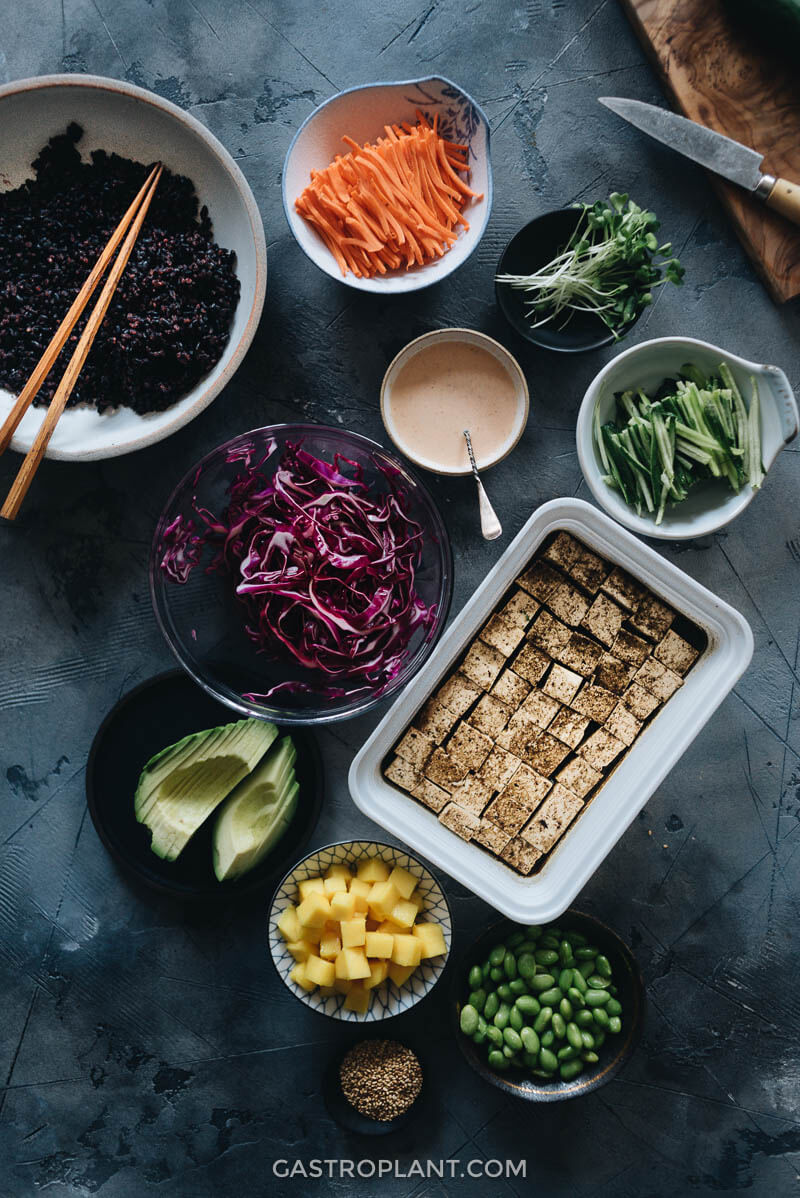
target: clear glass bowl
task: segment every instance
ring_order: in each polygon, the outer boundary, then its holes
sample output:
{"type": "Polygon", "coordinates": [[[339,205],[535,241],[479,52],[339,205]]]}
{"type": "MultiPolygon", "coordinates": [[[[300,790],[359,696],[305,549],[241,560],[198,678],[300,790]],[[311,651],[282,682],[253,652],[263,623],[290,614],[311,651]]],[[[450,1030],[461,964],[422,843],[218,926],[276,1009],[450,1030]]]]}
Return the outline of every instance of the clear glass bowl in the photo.
{"type": "Polygon", "coordinates": [[[156,528],[150,559],[150,590],[157,622],[177,661],[202,688],[238,713],[288,724],[322,723],[360,715],[400,689],[417,672],[432,651],[446,620],[452,595],[453,575],[452,555],[445,525],[427,489],[408,466],[376,443],[360,435],[327,426],[308,424],[280,424],[253,430],[224,443],[195,465],[180,482],[168,501],[156,528]],[[336,452],[361,465],[373,493],[386,493],[388,484],[378,464],[389,467],[405,493],[404,510],[423,529],[422,556],[416,575],[416,589],[425,603],[436,607],[436,616],[429,629],[417,629],[406,648],[402,668],[390,681],[349,698],[324,699],[318,694],[282,695],[274,700],[257,698],[278,683],[288,681],[314,683],[320,680],[287,656],[273,659],[257,649],[245,633],[245,609],[234,593],[235,580],[230,574],[206,570],[214,550],[208,545],[185,583],[172,582],[162,569],[165,530],[180,516],[198,525],[195,506],[220,514],[226,506],[229,488],[242,463],[228,458],[249,444],[264,451],[272,438],[278,448],[260,470],[271,477],[287,443],[301,442],[310,454],[331,462],[336,452]]]}

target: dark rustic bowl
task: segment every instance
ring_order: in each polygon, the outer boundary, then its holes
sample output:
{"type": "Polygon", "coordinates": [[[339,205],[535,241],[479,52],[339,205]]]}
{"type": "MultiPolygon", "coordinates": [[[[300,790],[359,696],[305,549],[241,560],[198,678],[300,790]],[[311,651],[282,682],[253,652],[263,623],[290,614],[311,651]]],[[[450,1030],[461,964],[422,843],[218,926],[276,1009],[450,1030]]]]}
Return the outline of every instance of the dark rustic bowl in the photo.
{"type": "Polygon", "coordinates": [[[644,1019],[645,997],[644,983],[632,951],[615,932],[593,916],[570,909],[558,920],[559,927],[583,933],[600,947],[611,963],[619,1000],[623,1009],[623,1031],[618,1037],[607,1039],[599,1052],[600,1060],[571,1081],[556,1080],[545,1084],[522,1069],[512,1069],[505,1075],[492,1070],[487,1064],[485,1046],[477,1046],[461,1032],[459,1023],[462,1000],[468,989],[468,976],[471,966],[484,960],[491,949],[507,934],[524,927],[506,919],[492,925],[475,940],[454,971],[453,982],[452,1020],[459,1047],[472,1069],[488,1082],[511,1095],[532,1102],[557,1102],[590,1093],[610,1081],[631,1057],[640,1039],[644,1019]]]}

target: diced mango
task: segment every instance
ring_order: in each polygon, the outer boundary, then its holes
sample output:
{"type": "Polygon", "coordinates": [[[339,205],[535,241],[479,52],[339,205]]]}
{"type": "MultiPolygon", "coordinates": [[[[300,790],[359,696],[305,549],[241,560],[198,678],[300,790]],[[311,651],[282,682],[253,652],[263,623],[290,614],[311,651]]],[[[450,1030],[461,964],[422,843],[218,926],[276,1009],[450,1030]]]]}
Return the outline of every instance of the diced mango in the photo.
{"type": "Polygon", "coordinates": [[[349,979],[341,978],[337,976],[334,982],[334,990],[339,993],[347,994],[354,984],[349,979]]]}
{"type": "Polygon", "coordinates": [[[334,960],[340,951],[342,946],[340,936],[333,933],[326,932],[322,938],[319,945],[319,956],[327,960],[334,960]]]}
{"type": "Polygon", "coordinates": [[[341,925],[341,938],[343,947],[347,948],[363,946],[365,944],[366,930],[364,917],[358,917],[348,920],[342,921],[341,925]]]}
{"type": "Polygon", "coordinates": [[[373,886],[367,901],[370,915],[374,918],[383,920],[390,917],[393,908],[400,900],[400,896],[393,884],[387,881],[377,883],[373,886]]]}
{"type": "Polygon", "coordinates": [[[345,947],[337,958],[337,966],[340,959],[344,957],[344,976],[351,980],[355,980],[371,976],[371,971],[363,947],[345,947]]]}
{"type": "Polygon", "coordinates": [[[364,988],[369,990],[382,983],[387,978],[389,962],[385,960],[375,961],[370,963],[371,973],[369,978],[364,979],[363,984],[364,988]]]}
{"type": "Polygon", "coordinates": [[[421,941],[415,936],[408,934],[397,934],[394,938],[394,947],[392,955],[392,962],[398,965],[406,967],[415,967],[420,963],[422,946],[421,941]]]}
{"type": "Polygon", "coordinates": [[[360,862],[358,866],[357,875],[358,880],[372,883],[385,881],[389,876],[390,871],[388,865],[380,859],[376,858],[368,858],[360,862]]]}
{"type": "Polygon", "coordinates": [[[340,875],[324,878],[324,892],[329,898],[337,893],[347,893],[347,878],[340,875]]]}
{"type": "Polygon", "coordinates": [[[410,896],[408,901],[414,904],[418,912],[421,910],[424,904],[424,897],[417,891],[410,896]]]}
{"type": "Polygon", "coordinates": [[[393,935],[376,931],[367,931],[366,936],[365,950],[368,958],[391,958],[394,948],[394,937],[393,935]]]}
{"type": "Polygon", "coordinates": [[[413,936],[419,940],[421,945],[421,960],[446,954],[446,946],[441,925],[435,922],[417,923],[412,929],[413,936]]]}
{"type": "Polygon", "coordinates": [[[313,943],[304,939],[295,940],[287,942],[287,948],[296,961],[305,961],[309,955],[313,953],[315,947],[313,943]]]}
{"type": "Polygon", "coordinates": [[[305,977],[315,985],[326,986],[332,986],[335,979],[335,968],[333,962],[323,960],[320,956],[312,955],[305,961],[305,977]]]}
{"type": "Polygon", "coordinates": [[[297,909],[293,906],[289,906],[282,913],[277,922],[277,927],[284,939],[288,941],[297,941],[300,937],[300,922],[297,915],[297,909]]]}
{"type": "Polygon", "coordinates": [[[327,998],[335,994],[336,990],[334,986],[327,986],[323,987],[318,987],[317,994],[321,997],[327,998]]]}
{"type": "Polygon", "coordinates": [[[306,962],[298,962],[289,974],[289,978],[300,986],[305,990],[309,992],[315,989],[316,983],[308,979],[306,972],[306,962]]]}
{"type": "Polygon", "coordinates": [[[315,928],[311,928],[301,925],[300,928],[300,938],[308,941],[315,945],[319,944],[324,933],[324,927],[315,928]]]}
{"type": "Polygon", "coordinates": [[[391,912],[391,920],[400,927],[408,929],[413,925],[418,913],[416,906],[412,902],[401,899],[393,908],[391,912]]]}
{"type": "Polygon", "coordinates": [[[354,878],[349,885],[349,893],[355,897],[357,912],[367,912],[367,900],[373,884],[358,878],[354,878]]]}
{"type": "Polygon", "coordinates": [[[330,904],[328,898],[323,893],[315,891],[303,900],[297,910],[298,917],[301,924],[309,928],[322,928],[330,916],[330,904]]]}
{"type": "Polygon", "coordinates": [[[408,871],[401,867],[395,866],[389,876],[389,880],[395,887],[403,899],[408,899],[416,888],[418,881],[417,877],[408,871]]]}
{"type": "Polygon", "coordinates": [[[345,891],[343,892],[335,893],[330,900],[330,906],[331,914],[336,920],[340,921],[352,919],[355,913],[356,907],[356,897],[352,894],[345,891]]]}
{"type": "Polygon", "coordinates": [[[379,932],[394,935],[404,931],[405,930],[388,918],[381,922],[375,930],[379,932]]]}
{"type": "Polygon", "coordinates": [[[415,970],[415,966],[401,966],[391,962],[388,967],[388,974],[391,979],[398,987],[402,987],[415,970]]]}
{"type": "Polygon", "coordinates": [[[330,879],[336,877],[344,877],[347,882],[353,877],[352,872],[349,866],[343,863],[331,865],[325,873],[325,879],[330,879]]]}
{"type": "Polygon", "coordinates": [[[317,892],[324,893],[324,880],[320,877],[306,879],[298,884],[299,894],[301,902],[307,898],[312,893],[317,892]]]}
{"type": "Polygon", "coordinates": [[[366,1014],[369,1008],[371,1001],[371,991],[365,990],[363,986],[359,986],[354,984],[345,999],[344,1008],[353,1011],[358,1014],[366,1014]]]}

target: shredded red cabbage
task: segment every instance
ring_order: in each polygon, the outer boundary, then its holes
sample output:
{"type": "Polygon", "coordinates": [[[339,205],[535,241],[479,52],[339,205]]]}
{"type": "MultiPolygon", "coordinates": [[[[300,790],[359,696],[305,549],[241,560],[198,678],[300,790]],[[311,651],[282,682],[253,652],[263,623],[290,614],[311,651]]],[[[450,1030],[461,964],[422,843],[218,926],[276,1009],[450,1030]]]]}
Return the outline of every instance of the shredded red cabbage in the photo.
{"type": "Polygon", "coordinates": [[[278,683],[258,699],[284,692],[321,694],[328,698],[348,697],[385,686],[403,667],[406,650],[417,628],[429,629],[436,618],[436,605],[427,605],[416,591],[415,576],[422,554],[422,527],[404,511],[405,493],[393,468],[377,463],[389,487],[385,494],[373,494],[360,464],[337,454],[331,463],[315,457],[296,444],[287,444],[271,479],[261,469],[276,447],[273,441],[255,465],[255,446],[239,447],[227,460],[242,461],[244,467],[228,489],[229,503],[220,518],[195,504],[195,512],[206,528],[200,535],[192,519],[176,518],[164,532],[161,568],[172,582],[185,583],[207,543],[214,549],[208,572],[223,571],[236,580],[236,593],[245,609],[245,630],[258,649],[276,659],[289,658],[323,678],[322,683],[303,681],[278,683]]]}

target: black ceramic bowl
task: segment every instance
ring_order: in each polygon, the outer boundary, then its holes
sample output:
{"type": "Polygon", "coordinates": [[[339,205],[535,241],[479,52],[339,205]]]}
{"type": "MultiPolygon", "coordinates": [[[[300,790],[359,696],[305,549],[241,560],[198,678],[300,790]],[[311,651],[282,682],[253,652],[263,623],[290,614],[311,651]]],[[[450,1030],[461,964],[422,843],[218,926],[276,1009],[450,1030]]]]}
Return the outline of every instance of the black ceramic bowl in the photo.
{"type": "Polygon", "coordinates": [[[218,882],[212,868],[211,818],[204,823],[175,861],[162,860],[150,850],[150,831],[134,818],[134,796],[141,769],[155,753],[193,732],[231,722],[235,717],[228,707],[212,699],[181,670],[173,670],[150,679],[128,692],[106,716],[94,738],[86,769],[87,805],[99,837],[117,863],[146,885],[179,900],[225,902],[272,886],[302,851],[319,818],[323,795],[323,773],[317,744],[311,733],[299,728],[288,729],[297,747],[296,773],[299,784],[298,807],[287,831],[261,863],[237,880],[218,882]]]}
{"type": "MultiPolygon", "coordinates": [[[[519,335],[539,347],[558,352],[573,353],[596,349],[614,342],[615,338],[600,318],[590,313],[576,312],[570,316],[536,328],[531,327],[530,306],[527,302],[528,293],[496,281],[495,288],[497,303],[506,319],[519,335]]],[[[564,249],[577,226],[582,211],[573,207],[551,211],[530,221],[509,241],[498,263],[497,274],[529,274],[543,267],[564,249]]],[[[635,319],[623,330],[622,337],[634,326],[635,319]]]]}
{"type": "Polygon", "coordinates": [[[459,1046],[469,1065],[485,1080],[511,1095],[531,1102],[556,1102],[584,1095],[606,1084],[619,1072],[632,1055],[640,1039],[644,1018],[645,996],[644,984],[634,955],[617,933],[592,916],[570,909],[557,922],[561,928],[582,933],[608,957],[622,1010],[623,1030],[617,1037],[608,1037],[598,1053],[600,1059],[596,1065],[588,1067],[573,1081],[542,1082],[525,1070],[512,1067],[506,1075],[494,1071],[487,1064],[485,1046],[477,1046],[461,1032],[459,1022],[462,1003],[468,991],[468,973],[474,964],[483,962],[493,947],[514,931],[521,930],[522,926],[505,919],[491,926],[474,941],[454,972],[452,1011],[454,1030],[459,1046]]]}

